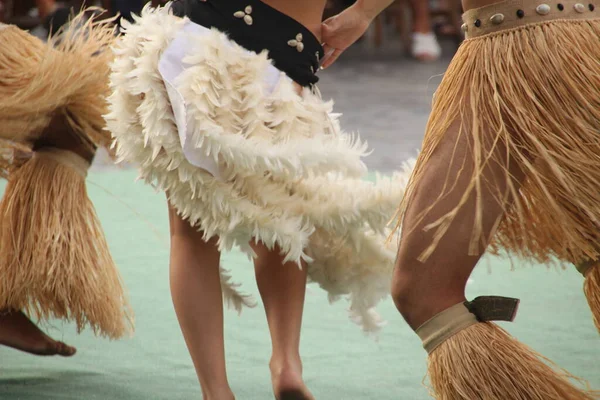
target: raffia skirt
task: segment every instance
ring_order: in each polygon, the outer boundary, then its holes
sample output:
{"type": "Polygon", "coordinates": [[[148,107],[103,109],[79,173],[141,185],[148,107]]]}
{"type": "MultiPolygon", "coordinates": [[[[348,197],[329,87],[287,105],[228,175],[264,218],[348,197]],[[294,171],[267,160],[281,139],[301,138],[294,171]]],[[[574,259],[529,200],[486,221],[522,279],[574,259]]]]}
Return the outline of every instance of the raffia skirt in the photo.
{"type": "MultiPolygon", "coordinates": [[[[459,136],[467,139],[473,164],[467,169],[471,175],[464,177],[470,182],[452,210],[427,226],[435,239],[419,250],[423,261],[432,253],[468,199],[476,196],[470,251],[472,255],[478,255],[481,243],[489,243],[491,252],[514,255],[526,260],[543,263],[576,263],[600,258],[600,7],[575,1],[550,1],[545,4],[524,0],[501,2],[468,11],[463,17],[467,37],[452,60],[436,93],[422,148],[398,215],[401,221],[432,156],[438,148],[451,124],[460,121],[459,136]],[[482,193],[491,189],[497,199],[510,198],[495,225],[497,229],[491,240],[485,236],[482,221],[485,211],[482,193]],[[503,189],[494,189],[483,173],[486,165],[504,165],[503,189]],[[522,185],[517,185],[508,168],[509,163],[515,165],[526,175],[522,185]]],[[[447,178],[445,187],[450,188],[465,172],[461,169],[447,178]]],[[[438,201],[443,201],[445,193],[441,193],[438,201]]]]}
{"type": "Polygon", "coordinates": [[[56,318],[74,322],[79,332],[88,326],[96,333],[113,339],[132,332],[133,319],[121,278],[112,258],[100,223],[87,193],[85,180],[91,159],[98,147],[110,147],[111,135],[104,130],[109,64],[113,54],[108,49],[114,39],[114,31],[109,21],[99,22],[84,17],[83,13],[74,18],[70,26],[45,43],[15,26],[0,25],[0,175],[8,180],[0,205],[0,310],[21,310],[40,320],[56,318]],[[89,156],[89,160],[66,148],[78,148],[89,156]],[[54,131],[47,136],[50,125],[54,131]]]}

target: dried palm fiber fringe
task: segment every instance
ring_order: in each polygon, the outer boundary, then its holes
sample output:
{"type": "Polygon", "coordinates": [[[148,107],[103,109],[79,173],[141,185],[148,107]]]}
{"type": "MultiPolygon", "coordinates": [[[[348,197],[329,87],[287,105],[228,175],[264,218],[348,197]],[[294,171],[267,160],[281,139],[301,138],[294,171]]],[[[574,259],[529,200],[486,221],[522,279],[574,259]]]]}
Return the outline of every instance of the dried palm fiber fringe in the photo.
{"type": "MultiPolygon", "coordinates": [[[[506,177],[510,192],[516,194],[513,204],[508,205],[491,246],[494,252],[505,249],[521,257],[543,263],[551,262],[553,257],[568,261],[598,257],[600,210],[597,206],[600,195],[600,169],[596,167],[600,158],[598,134],[600,130],[600,48],[600,20],[558,21],[530,26],[467,40],[460,47],[436,92],[423,146],[399,212],[402,216],[429,159],[451,124],[459,116],[464,119],[460,135],[471,135],[476,163],[471,182],[457,210],[472,193],[479,194],[483,185],[481,173],[485,164],[495,162],[506,165],[500,156],[477,145],[487,133],[506,146],[511,159],[517,162],[528,178],[518,190],[510,178],[506,177]]],[[[428,228],[437,230],[436,240],[422,254],[422,261],[430,255],[452,221],[454,210],[428,228]]],[[[476,255],[482,238],[481,224],[478,220],[473,229],[471,254],[476,255]]],[[[477,215],[483,215],[482,204],[478,202],[477,215]]]]}
{"type": "Polygon", "coordinates": [[[591,268],[585,276],[584,291],[589,305],[592,311],[595,325],[600,333],[600,267],[596,265],[592,268],[591,268]]]}
{"type": "Polygon", "coordinates": [[[48,146],[45,130],[53,118],[61,115],[68,122],[63,138],[89,147],[85,153],[94,154],[97,146],[107,146],[111,135],[103,129],[109,68],[108,63],[113,54],[108,49],[115,38],[109,21],[84,20],[82,13],[73,19],[69,28],[64,30],[46,44],[13,26],[0,29],[0,135],[5,163],[0,167],[7,172],[9,181],[0,205],[0,308],[22,309],[42,319],[53,317],[75,321],[79,332],[87,325],[96,333],[113,339],[131,333],[133,326],[132,314],[123,289],[120,277],[110,253],[101,226],[85,188],[86,161],[70,151],[39,147],[40,139],[48,146]]]}
{"type": "Polygon", "coordinates": [[[103,114],[106,107],[105,98],[108,94],[108,65],[113,53],[105,51],[114,39],[114,31],[110,24],[111,20],[98,21],[86,18],[85,13],[81,13],[73,18],[69,28],[63,29],[46,43],[15,26],[2,24],[0,31],[0,136],[2,152],[0,156],[0,170],[5,178],[13,166],[13,151],[25,153],[41,135],[43,130],[49,123],[54,114],[61,113],[66,116],[73,129],[95,145],[109,148],[111,134],[104,130],[103,114]]]}
{"type": "MultiPolygon", "coordinates": [[[[460,135],[468,135],[473,147],[475,163],[469,186],[455,209],[427,227],[435,231],[435,240],[422,252],[421,260],[427,259],[448,229],[458,211],[471,195],[478,198],[471,243],[471,254],[478,254],[478,245],[484,241],[481,218],[484,212],[480,192],[491,187],[481,174],[488,163],[508,164],[501,159],[507,154],[512,162],[516,162],[527,177],[521,187],[517,188],[507,172],[506,181],[513,202],[505,206],[504,213],[497,222],[499,226],[489,247],[493,254],[505,249],[510,254],[541,263],[548,263],[557,259],[568,263],[600,258],[597,245],[600,241],[600,167],[600,140],[600,20],[586,20],[558,20],[530,25],[466,40],[455,55],[435,96],[422,150],[397,216],[400,221],[429,160],[451,124],[459,116],[462,120],[460,135]],[[506,154],[485,150],[481,144],[484,135],[506,147],[506,154]]],[[[587,275],[587,297],[600,291],[596,272],[587,275]]],[[[600,318],[598,302],[590,304],[596,321],[600,318]]],[[[448,187],[452,186],[454,177],[449,177],[448,187]]],[[[506,194],[497,192],[498,199],[506,194]]]]}
{"type": "Polygon", "coordinates": [[[12,141],[0,139],[0,179],[7,179],[12,171],[17,168],[31,156],[32,152],[31,147],[26,144],[22,144],[12,141]]]}
{"type": "MultiPolygon", "coordinates": [[[[469,142],[474,164],[468,186],[458,204],[453,210],[425,228],[434,232],[434,240],[422,249],[420,260],[425,261],[432,253],[467,200],[476,196],[475,220],[471,238],[470,255],[480,255],[480,244],[488,242],[482,224],[485,211],[482,193],[493,187],[483,174],[485,167],[492,163],[508,166],[507,158],[521,168],[527,178],[518,188],[506,168],[505,180],[508,190],[494,193],[497,199],[505,199],[508,194],[514,201],[505,203],[504,214],[498,220],[489,248],[494,254],[506,249],[510,254],[543,263],[557,259],[567,262],[598,258],[597,245],[599,241],[600,157],[600,22],[596,19],[539,22],[467,39],[455,55],[435,95],[422,149],[397,216],[400,223],[428,164],[453,122],[460,121],[459,134],[469,142]],[[483,144],[495,143],[491,149],[483,144]]],[[[591,399],[600,397],[598,393],[577,388],[568,381],[571,375],[547,366],[547,361],[491,323],[476,323],[448,338],[430,353],[428,369],[434,397],[446,400],[483,398],[503,400],[524,399],[591,399]]],[[[510,21],[516,10],[500,11],[501,7],[524,7],[526,15],[536,15],[537,2],[523,1],[490,6],[491,12],[502,13],[510,21]]],[[[447,178],[445,190],[435,202],[441,202],[465,169],[457,169],[447,178]]],[[[564,2],[564,10],[573,10],[575,6],[571,1],[564,2]]],[[[467,30],[477,30],[474,21],[468,21],[467,30]]],[[[480,18],[478,24],[490,23],[490,18],[480,18]]],[[[551,12],[558,9],[557,4],[549,2],[551,12]]],[[[426,216],[429,207],[419,217],[426,216]]]]}
{"type": "Polygon", "coordinates": [[[103,232],[93,206],[87,195],[85,180],[89,164],[74,153],[50,149],[37,151],[33,158],[13,173],[10,178],[0,205],[0,261],[0,309],[10,308],[23,310],[42,319],[57,318],[75,321],[79,332],[88,324],[94,332],[113,338],[122,337],[131,328],[123,316],[129,316],[121,280],[110,254],[103,232]]]}
{"type": "Polygon", "coordinates": [[[428,370],[431,382],[431,395],[437,399],[444,400],[467,399],[522,400],[596,399],[600,392],[575,388],[571,383],[571,379],[582,382],[567,372],[559,369],[548,360],[513,338],[505,331],[493,323],[481,322],[463,303],[459,303],[436,315],[416,330],[429,354],[428,370]]]}
{"type": "MultiPolygon", "coordinates": [[[[270,93],[262,82],[271,62],[266,53],[258,54],[246,51],[216,30],[203,35],[189,34],[189,50],[185,59],[186,69],[173,84],[186,103],[187,121],[195,127],[188,141],[219,162],[223,175],[218,178],[191,164],[184,155],[166,87],[158,67],[161,55],[189,21],[169,15],[169,5],[156,9],[146,7],[135,24],[124,23],[125,34],[115,46],[116,58],[112,65],[110,107],[106,122],[114,137],[117,159],[137,164],[142,179],[169,194],[169,200],[179,214],[204,233],[206,238],[218,236],[220,249],[224,251],[239,247],[250,257],[255,256],[248,243],[257,239],[270,247],[279,246],[288,261],[307,261],[309,279],[329,291],[331,301],[348,296],[352,318],[370,332],[379,329],[381,322],[372,309],[389,292],[395,251],[385,244],[386,226],[403,194],[410,166],[390,177],[378,177],[374,183],[361,181],[366,169],[361,159],[366,153],[366,145],[356,137],[342,132],[330,105],[306,88],[300,96],[288,77],[282,77],[274,90],[270,93]]],[[[229,279],[228,271],[222,270],[225,298],[239,308],[253,303],[229,279]]]]}
{"type": "Polygon", "coordinates": [[[0,138],[21,143],[30,143],[38,138],[54,114],[59,112],[65,115],[74,131],[86,137],[98,147],[110,147],[110,133],[104,130],[105,123],[102,116],[106,109],[106,97],[109,91],[108,86],[109,63],[113,57],[112,52],[108,51],[111,44],[114,40],[114,30],[110,20],[98,21],[93,18],[85,19],[85,14],[81,13],[72,20],[68,28],[64,29],[45,43],[15,26],[8,26],[0,31],[0,134],[0,138]]]}
{"type": "Polygon", "coordinates": [[[600,310],[600,268],[597,261],[577,265],[579,270],[585,278],[584,285],[584,292],[591,310],[593,310],[593,315],[594,323],[600,333],[600,313],[594,311],[595,310],[600,310]]]}
{"type": "Polygon", "coordinates": [[[450,338],[430,354],[428,362],[428,372],[431,383],[431,395],[438,400],[479,399],[496,400],[591,400],[600,398],[600,392],[575,387],[570,380],[586,384],[568,372],[555,366],[552,362],[512,337],[503,329],[492,323],[475,323],[450,338]]]}

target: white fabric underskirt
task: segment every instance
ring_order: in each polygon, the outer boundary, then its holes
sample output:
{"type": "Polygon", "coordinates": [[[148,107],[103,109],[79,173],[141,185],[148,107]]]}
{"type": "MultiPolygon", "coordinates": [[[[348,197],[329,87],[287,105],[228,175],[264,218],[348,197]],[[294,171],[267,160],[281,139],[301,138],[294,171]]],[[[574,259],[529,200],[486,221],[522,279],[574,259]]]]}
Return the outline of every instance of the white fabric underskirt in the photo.
{"type": "MultiPolygon", "coordinates": [[[[189,104],[186,104],[184,97],[176,88],[175,81],[187,69],[186,58],[191,47],[189,41],[200,36],[205,36],[211,33],[211,29],[186,20],[183,27],[163,53],[159,62],[158,69],[165,84],[175,119],[184,156],[193,165],[206,171],[217,178],[222,179],[222,166],[212,157],[208,156],[205,146],[195,147],[189,139],[195,130],[195,123],[193,119],[188,117],[189,104]]],[[[268,93],[272,93],[281,79],[291,80],[271,64],[268,67],[264,77],[264,83],[268,93]]]]}

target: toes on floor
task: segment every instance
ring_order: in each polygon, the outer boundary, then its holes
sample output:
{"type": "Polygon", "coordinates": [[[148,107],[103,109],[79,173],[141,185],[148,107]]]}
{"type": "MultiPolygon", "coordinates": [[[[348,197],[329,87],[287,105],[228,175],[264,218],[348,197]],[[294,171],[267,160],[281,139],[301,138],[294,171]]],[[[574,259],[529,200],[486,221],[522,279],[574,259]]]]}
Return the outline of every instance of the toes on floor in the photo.
{"type": "Polygon", "coordinates": [[[282,392],[279,400],[305,400],[309,399],[301,392],[296,390],[288,390],[290,391],[286,391],[282,392]]]}

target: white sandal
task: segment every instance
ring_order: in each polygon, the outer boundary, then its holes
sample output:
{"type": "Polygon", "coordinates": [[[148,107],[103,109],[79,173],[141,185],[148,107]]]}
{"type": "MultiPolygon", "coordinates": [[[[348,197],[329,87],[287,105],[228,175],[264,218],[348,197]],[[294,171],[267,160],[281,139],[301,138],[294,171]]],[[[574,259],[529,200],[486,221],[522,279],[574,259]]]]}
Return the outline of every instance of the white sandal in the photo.
{"type": "Polygon", "coordinates": [[[425,33],[421,33],[415,32],[412,36],[412,47],[411,51],[413,57],[422,61],[433,61],[439,59],[441,55],[441,48],[437,40],[437,38],[433,32],[425,33]]]}

